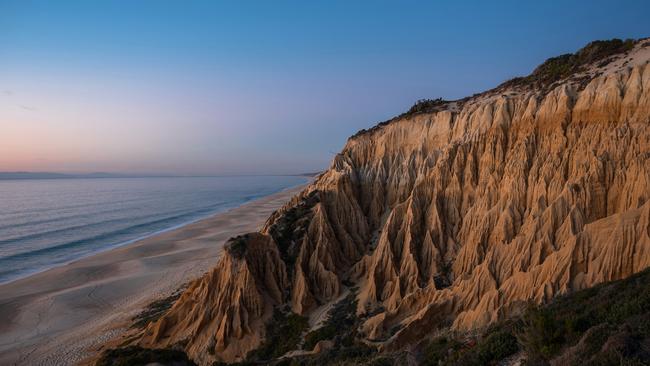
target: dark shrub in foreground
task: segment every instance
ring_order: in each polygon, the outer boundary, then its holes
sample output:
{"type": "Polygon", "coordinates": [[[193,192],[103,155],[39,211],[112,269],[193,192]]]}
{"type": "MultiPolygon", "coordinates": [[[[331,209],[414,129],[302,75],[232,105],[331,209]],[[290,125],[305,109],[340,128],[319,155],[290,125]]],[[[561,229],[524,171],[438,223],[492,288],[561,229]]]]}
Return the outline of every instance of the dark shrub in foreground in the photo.
{"type": "Polygon", "coordinates": [[[168,366],[196,366],[196,364],[190,360],[184,352],[176,350],[166,349],[148,349],[137,346],[130,346],[122,348],[105,350],[100,358],[96,363],[96,366],[143,366],[152,363],[157,363],[168,366]]]}
{"type": "Polygon", "coordinates": [[[308,333],[305,337],[305,342],[302,349],[308,350],[312,350],[317,343],[322,340],[335,340],[346,345],[350,345],[356,334],[356,330],[358,320],[356,316],[356,308],[357,302],[356,297],[356,293],[353,292],[342,300],[334,305],[328,313],[328,317],[324,324],[319,328],[308,333]]]}
{"type": "Polygon", "coordinates": [[[280,310],[276,309],[271,320],[267,325],[265,338],[261,346],[257,349],[250,352],[246,357],[249,362],[272,360],[281,356],[290,351],[297,349],[300,342],[302,334],[308,327],[308,320],[304,317],[288,311],[284,312],[280,310]]]}

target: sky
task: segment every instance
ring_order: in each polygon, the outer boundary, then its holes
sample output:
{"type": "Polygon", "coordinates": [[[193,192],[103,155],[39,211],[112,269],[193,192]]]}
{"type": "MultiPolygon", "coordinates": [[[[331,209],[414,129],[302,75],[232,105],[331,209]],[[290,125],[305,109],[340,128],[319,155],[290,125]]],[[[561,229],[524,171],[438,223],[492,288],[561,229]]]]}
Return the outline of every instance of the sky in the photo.
{"type": "Polygon", "coordinates": [[[359,0],[327,1],[166,1],[162,0],[64,1],[0,0],[0,171],[103,172],[198,175],[245,174],[291,174],[324,170],[351,134],[406,111],[418,98],[458,99],[487,89],[515,76],[526,75],[546,58],[573,51],[596,39],[650,37],[650,1],[363,1],[359,0]]]}

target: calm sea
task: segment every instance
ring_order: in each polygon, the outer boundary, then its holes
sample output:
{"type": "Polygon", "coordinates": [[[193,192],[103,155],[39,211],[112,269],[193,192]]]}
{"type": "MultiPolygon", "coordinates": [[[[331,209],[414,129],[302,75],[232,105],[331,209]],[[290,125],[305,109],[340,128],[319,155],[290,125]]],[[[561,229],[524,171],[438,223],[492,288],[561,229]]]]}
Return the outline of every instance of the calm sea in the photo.
{"type": "Polygon", "coordinates": [[[110,248],[128,243],[141,238],[185,224],[240,205],[244,203],[306,182],[306,178],[291,176],[257,176],[251,177],[125,178],[30,180],[0,180],[0,284],[110,248]]]}

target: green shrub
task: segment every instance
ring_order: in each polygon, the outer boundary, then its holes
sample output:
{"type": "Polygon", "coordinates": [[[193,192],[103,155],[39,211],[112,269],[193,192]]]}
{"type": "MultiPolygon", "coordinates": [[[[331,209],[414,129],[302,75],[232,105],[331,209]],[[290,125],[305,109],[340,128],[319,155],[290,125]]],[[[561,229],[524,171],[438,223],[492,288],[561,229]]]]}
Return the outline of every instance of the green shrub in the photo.
{"type": "Polygon", "coordinates": [[[337,303],[329,310],[327,319],[321,327],[308,333],[305,337],[305,342],[302,349],[308,350],[312,350],[317,343],[322,340],[334,340],[344,346],[351,346],[356,335],[356,329],[358,321],[356,314],[357,301],[355,292],[352,292],[342,300],[337,303]]]}
{"type": "Polygon", "coordinates": [[[497,331],[487,336],[485,340],[481,341],[478,346],[478,358],[482,364],[490,364],[495,361],[499,361],[516,353],[519,349],[516,337],[511,333],[507,331],[497,331]]]}
{"type": "Polygon", "coordinates": [[[492,365],[497,364],[501,361],[519,351],[519,346],[516,338],[513,334],[512,325],[508,323],[498,325],[494,326],[487,330],[483,336],[477,338],[471,337],[467,337],[463,339],[446,336],[442,336],[434,339],[428,342],[422,351],[422,365],[432,366],[445,365],[458,365],[471,366],[492,365]]]}
{"type": "Polygon", "coordinates": [[[529,75],[525,77],[520,77],[512,79],[500,85],[497,89],[513,86],[532,86],[540,88],[545,88],[550,86],[554,83],[567,78],[578,72],[584,71],[585,66],[591,64],[598,63],[598,66],[604,66],[610,61],[612,56],[623,53],[630,50],[634,47],[635,41],[631,39],[624,40],[618,39],[613,39],[609,40],[598,40],[590,43],[575,53],[566,54],[550,58],[540,65],[529,75]]]}
{"type": "Polygon", "coordinates": [[[246,252],[247,246],[247,242],[250,235],[247,234],[229,238],[224,247],[227,252],[234,257],[239,259],[243,258],[246,252]]]}
{"type": "Polygon", "coordinates": [[[520,340],[526,350],[530,363],[545,362],[560,356],[564,359],[575,360],[575,365],[605,365],[615,358],[615,364],[634,364],[640,360],[650,363],[650,352],[645,351],[639,346],[640,342],[650,342],[650,268],[626,279],[596,286],[592,288],[557,298],[549,304],[540,308],[531,308],[527,312],[520,336],[520,340]]]}
{"type": "Polygon", "coordinates": [[[603,326],[595,327],[590,331],[585,334],[580,341],[582,346],[577,355],[576,355],[578,359],[585,361],[589,360],[592,356],[598,354],[604,344],[608,339],[613,330],[613,329],[605,325],[603,326]]]}
{"type": "Polygon", "coordinates": [[[524,319],[525,324],[524,329],[520,337],[520,340],[524,346],[529,358],[547,360],[557,353],[565,342],[565,329],[562,323],[557,321],[550,310],[546,309],[530,309],[524,319]]]}
{"type": "Polygon", "coordinates": [[[337,334],[337,330],[334,326],[330,325],[325,325],[317,329],[308,333],[305,337],[305,341],[303,345],[303,349],[311,351],[315,346],[319,342],[323,340],[330,340],[334,338],[337,334]]]}
{"type": "Polygon", "coordinates": [[[427,366],[436,366],[442,363],[452,354],[457,352],[462,347],[462,343],[452,338],[443,336],[432,340],[424,348],[422,365],[427,366]]]}
{"type": "Polygon", "coordinates": [[[149,349],[136,346],[130,346],[122,348],[105,350],[95,364],[97,366],[142,366],[154,363],[158,363],[164,365],[187,366],[195,366],[196,364],[190,360],[184,352],[176,350],[166,349],[149,349]]]}
{"type": "Polygon", "coordinates": [[[138,314],[131,319],[133,323],[130,328],[139,328],[141,329],[147,326],[150,322],[154,322],[164,315],[173,305],[182,293],[182,289],[163,299],[156,300],[149,304],[138,314]]]}
{"type": "Polygon", "coordinates": [[[333,348],[312,356],[304,357],[297,359],[301,366],[321,366],[374,365],[376,361],[380,365],[385,365],[390,362],[390,358],[386,356],[378,356],[375,349],[366,345],[360,343],[347,346],[336,346],[333,348]]]}
{"type": "Polygon", "coordinates": [[[439,110],[442,105],[449,103],[441,98],[435,99],[421,99],[417,101],[408,111],[400,117],[415,115],[415,114],[426,113],[434,112],[439,110]]]}
{"type": "Polygon", "coordinates": [[[289,208],[276,218],[275,222],[269,227],[269,232],[278,246],[279,252],[289,271],[288,275],[292,278],[293,272],[294,264],[299,251],[301,241],[312,217],[311,209],[320,201],[320,193],[317,191],[312,191],[297,204],[289,208]]]}
{"type": "Polygon", "coordinates": [[[290,351],[297,349],[301,339],[302,334],[308,327],[308,319],[304,317],[291,312],[285,312],[275,309],[272,319],[267,324],[266,331],[266,335],[263,342],[259,348],[250,352],[247,356],[247,361],[257,361],[272,360],[281,356],[290,351]]]}

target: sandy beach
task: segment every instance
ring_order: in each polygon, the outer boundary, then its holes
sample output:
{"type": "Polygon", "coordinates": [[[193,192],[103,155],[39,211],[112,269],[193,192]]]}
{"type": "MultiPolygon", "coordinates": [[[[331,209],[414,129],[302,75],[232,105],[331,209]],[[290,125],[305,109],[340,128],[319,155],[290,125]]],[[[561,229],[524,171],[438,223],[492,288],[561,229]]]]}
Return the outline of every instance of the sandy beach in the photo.
{"type": "Polygon", "coordinates": [[[260,199],[223,213],[216,214],[206,219],[65,265],[0,286],[0,365],[65,365],[74,364],[97,352],[106,342],[122,335],[131,323],[130,319],[154,300],[168,296],[189,280],[196,278],[214,266],[223,244],[231,236],[257,230],[274,210],[280,207],[304,186],[301,185],[260,199]]]}

